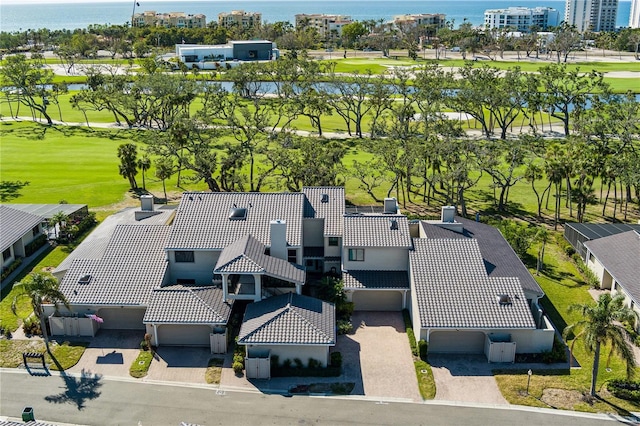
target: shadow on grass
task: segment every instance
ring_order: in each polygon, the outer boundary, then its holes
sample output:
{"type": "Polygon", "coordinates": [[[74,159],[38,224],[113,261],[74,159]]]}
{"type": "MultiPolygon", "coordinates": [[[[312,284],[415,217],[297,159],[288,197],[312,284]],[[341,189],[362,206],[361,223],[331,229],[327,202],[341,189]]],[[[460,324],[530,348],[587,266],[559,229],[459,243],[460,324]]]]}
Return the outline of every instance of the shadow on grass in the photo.
{"type": "Polygon", "coordinates": [[[83,369],[79,378],[73,377],[66,374],[54,356],[50,356],[52,360],[61,371],[61,376],[64,382],[65,389],[58,394],[46,396],[44,399],[50,403],[61,404],[74,404],[79,411],[84,409],[87,401],[98,398],[101,394],[98,390],[102,385],[102,376],[97,374],[92,373],[83,369]]]}
{"type": "Polygon", "coordinates": [[[622,421],[616,418],[620,423],[625,424],[632,425],[636,425],[640,424],[640,417],[639,417],[626,409],[615,404],[599,396],[596,396],[595,399],[600,402],[604,403],[614,409],[618,415],[623,416],[627,419],[622,421]]]}
{"type": "Polygon", "coordinates": [[[567,327],[567,323],[563,317],[546,295],[540,300],[540,302],[544,311],[549,317],[558,330],[562,331],[567,327]]]}

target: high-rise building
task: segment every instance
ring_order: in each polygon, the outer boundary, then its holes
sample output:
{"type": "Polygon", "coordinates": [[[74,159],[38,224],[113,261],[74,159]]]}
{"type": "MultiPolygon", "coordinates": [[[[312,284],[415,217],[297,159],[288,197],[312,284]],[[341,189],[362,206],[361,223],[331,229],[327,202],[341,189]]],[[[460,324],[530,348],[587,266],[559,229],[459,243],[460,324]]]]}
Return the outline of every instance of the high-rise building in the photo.
{"type": "Polygon", "coordinates": [[[580,32],[591,31],[599,32],[602,31],[614,31],[616,28],[616,24],[618,5],[618,0],[567,0],[565,10],[565,22],[570,25],[574,25],[580,32]]]}
{"type": "Polygon", "coordinates": [[[437,29],[444,28],[446,21],[446,16],[443,14],[406,14],[404,15],[395,15],[393,21],[396,26],[403,25],[414,26],[423,25],[432,26],[437,29]]]}
{"type": "Polygon", "coordinates": [[[188,28],[206,28],[206,16],[202,14],[186,14],[183,12],[157,13],[154,11],[145,11],[142,13],[135,13],[133,16],[133,26],[140,27],[147,26],[188,28]]]}
{"type": "Polygon", "coordinates": [[[536,26],[539,30],[546,31],[549,27],[553,27],[559,25],[559,12],[555,9],[547,7],[526,8],[524,7],[510,7],[506,9],[493,9],[484,11],[484,18],[485,26],[490,29],[495,28],[512,28],[517,31],[524,32],[529,32],[532,26],[536,26]]]}
{"type": "Polygon", "coordinates": [[[353,22],[350,16],[340,15],[318,14],[296,14],[295,17],[296,28],[315,28],[320,36],[327,39],[334,39],[340,37],[342,34],[342,27],[353,22]]]}
{"type": "Polygon", "coordinates": [[[218,15],[218,24],[225,28],[229,28],[236,26],[246,29],[257,27],[260,27],[262,18],[262,14],[259,12],[246,12],[243,10],[234,10],[230,12],[223,12],[218,15]]]}
{"type": "Polygon", "coordinates": [[[634,28],[640,28],[640,0],[632,0],[631,6],[631,10],[629,23],[629,27],[634,28]]]}

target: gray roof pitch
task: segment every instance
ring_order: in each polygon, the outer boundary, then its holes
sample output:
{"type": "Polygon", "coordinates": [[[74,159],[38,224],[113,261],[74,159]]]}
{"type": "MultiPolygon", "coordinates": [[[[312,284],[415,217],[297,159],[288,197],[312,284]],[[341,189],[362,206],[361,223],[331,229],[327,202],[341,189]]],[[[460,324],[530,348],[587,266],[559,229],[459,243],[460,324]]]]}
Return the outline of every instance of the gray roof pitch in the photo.
{"type": "Polygon", "coordinates": [[[223,249],[245,235],[251,234],[263,244],[270,245],[270,221],[278,219],[286,221],[286,238],[289,246],[302,246],[302,224],[305,195],[301,193],[211,193],[185,192],[182,197],[172,229],[167,248],[172,249],[223,249]],[[229,220],[230,208],[247,208],[246,220],[229,220]]]}
{"type": "Polygon", "coordinates": [[[456,217],[456,221],[463,224],[464,230],[463,234],[424,222],[420,222],[427,239],[474,239],[478,242],[487,273],[489,277],[518,277],[523,289],[541,297],[545,294],[541,288],[497,228],[483,223],[463,218],[456,217]]]}
{"type": "Polygon", "coordinates": [[[592,240],[634,230],[640,231],[640,224],[610,223],[565,223],[565,228],[572,228],[590,240],[592,240]]]}
{"type": "Polygon", "coordinates": [[[605,237],[586,242],[585,245],[588,249],[614,278],[630,295],[636,303],[640,303],[640,231],[629,231],[605,237]]]}
{"type": "Polygon", "coordinates": [[[303,187],[302,191],[305,195],[306,199],[304,209],[304,218],[324,218],[324,235],[329,236],[343,236],[343,222],[342,218],[345,212],[345,198],[344,187],[303,187]]]}
{"type": "Polygon", "coordinates": [[[213,286],[192,286],[173,285],[152,290],[149,302],[143,321],[145,323],[199,324],[217,324],[226,325],[229,319],[233,305],[223,300],[223,293],[221,289],[213,286]]]}
{"type": "Polygon", "coordinates": [[[306,296],[290,293],[273,297],[251,304],[247,306],[238,338],[238,344],[267,344],[334,345],[336,341],[335,328],[335,306],[330,303],[306,296]]]}
{"type": "Polygon", "coordinates": [[[409,229],[408,221],[406,217],[402,215],[357,215],[344,215],[344,230],[343,245],[346,247],[394,247],[411,248],[412,244],[409,229]],[[393,229],[392,223],[395,221],[397,229],[393,229]]]}
{"type": "Polygon", "coordinates": [[[266,246],[250,235],[245,235],[224,249],[220,255],[214,269],[214,273],[263,273],[284,280],[299,283],[305,283],[305,271],[300,267],[285,260],[274,257],[264,254],[266,246]]]}
{"type": "Polygon", "coordinates": [[[164,250],[170,227],[163,225],[118,225],[101,259],[75,259],[61,282],[60,288],[71,304],[134,305],[146,305],[152,290],[161,286],[164,280],[168,264],[164,250]],[[79,279],[87,275],[91,277],[88,283],[80,284],[79,279]]]}
{"type": "Polygon", "coordinates": [[[12,208],[5,205],[0,205],[0,251],[4,251],[20,239],[26,234],[32,231],[32,229],[40,223],[44,221],[43,217],[12,208]]]}
{"type": "Polygon", "coordinates": [[[410,264],[413,283],[415,287],[414,296],[417,301],[421,326],[425,328],[473,328],[530,329],[536,327],[518,278],[489,277],[486,272],[477,239],[414,239],[415,250],[410,252],[410,264]],[[510,296],[511,304],[499,304],[498,297],[504,294],[510,296]]]}
{"type": "Polygon", "coordinates": [[[61,212],[68,216],[71,216],[79,211],[87,208],[87,204],[11,204],[10,207],[19,210],[29,213],[44,217],[46,219],[50,219],[59,212],[61,212]]]}
{"type": "Polygon", "coordinates": [[[347,272],[343,272],[343,280],[345,289],[410,289],[409,280],[407,271],[387,271],[365,270],[352,270],[347,272]]]}

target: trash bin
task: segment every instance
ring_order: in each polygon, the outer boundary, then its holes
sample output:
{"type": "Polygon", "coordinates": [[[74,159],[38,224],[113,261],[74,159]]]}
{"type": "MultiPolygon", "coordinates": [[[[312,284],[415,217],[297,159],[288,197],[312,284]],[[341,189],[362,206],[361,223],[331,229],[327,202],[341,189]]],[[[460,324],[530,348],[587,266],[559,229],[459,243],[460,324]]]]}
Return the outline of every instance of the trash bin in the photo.
{"type": "Polygon", "coordinates": [[[22,420],[25,422],[31,421],[35,421],[34,412],[32,407],[26,407],[23,409],[22,416],[22,420]]]}

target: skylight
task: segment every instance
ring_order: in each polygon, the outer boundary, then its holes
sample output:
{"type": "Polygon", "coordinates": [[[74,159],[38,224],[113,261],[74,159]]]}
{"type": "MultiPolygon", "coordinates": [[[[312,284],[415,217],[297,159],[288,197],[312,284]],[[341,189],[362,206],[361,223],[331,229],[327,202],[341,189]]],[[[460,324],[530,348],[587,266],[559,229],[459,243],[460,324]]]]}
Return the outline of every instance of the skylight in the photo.
{"type": "Polygon", "coordinates": [[[247,208],[246,208],[235,207],[230,209],[229,220],[245,220],[247,216],[247,208]]]}
{"type": "Polygon", "coordinates": [[[325,193],[326,194],[322,194],[321,201],[323,203],[328,203],[329,201],[329,195],[325,193]]]}
{"type": "Polygon", "coordinates": [[[500,305],[507,305],[512,303],[511,297],[509,295],[505,294],[501,294],[497,296],[498,301],[500,305]]]}
{"type": "Polygon", "coordinates": [[[92,278],[92,276],[90,275],[85,275],[81,277],[78,282],[80,284],[89,284],[92,278]]]}

